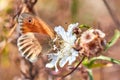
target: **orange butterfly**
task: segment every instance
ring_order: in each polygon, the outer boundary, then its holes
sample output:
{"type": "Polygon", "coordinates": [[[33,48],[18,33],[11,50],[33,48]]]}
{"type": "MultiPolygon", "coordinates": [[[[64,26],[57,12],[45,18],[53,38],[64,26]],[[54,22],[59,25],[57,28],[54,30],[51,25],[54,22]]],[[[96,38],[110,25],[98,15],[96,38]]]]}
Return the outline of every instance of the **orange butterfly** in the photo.
{"type": "Polygon", "coordinates": [[[27,59],[32,62],[37,60],[38,57],[41,52],[44,52],[50,48],[50,45],[47,44],[49,44],[49,40],[54,38],[55,35],[53,30],[46,24],[40,19],[36,16],[33,15],[29,13],[23,13],[19,16],[18,21],[18,27],[20,31],[21,35],[18,39],[17,41],[17,45],[22,56],[23,56],[27,59]],[[44,48],[44,49],[41,48],[45,47],[44,48]]]}

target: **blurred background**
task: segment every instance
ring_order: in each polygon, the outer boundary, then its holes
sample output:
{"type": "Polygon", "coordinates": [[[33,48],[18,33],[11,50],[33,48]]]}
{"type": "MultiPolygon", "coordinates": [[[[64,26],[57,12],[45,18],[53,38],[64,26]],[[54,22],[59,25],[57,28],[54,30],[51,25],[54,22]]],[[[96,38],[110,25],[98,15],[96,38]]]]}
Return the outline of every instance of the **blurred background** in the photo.
{"type": "MultiPolygon", "coordinates": [[[[35,11],[37,16],[38,16],[43,20],[49,25],[54,28],[56,26],[60,25],[64,27],[66,29],[69,24],[79,22],[79,24],[86,24],[96,28],[102,29],[101,30],[106,33],[106,39],[109,40],[110,40],[113,34],[115,29],[120,29],[120,0],[106,0],[112,11],[112,14],[111,12],[104,2],[104,0],[38,0],[34,7],[34,11],[35,11]]],[[[5,41],[9,32],[12,28],[14,26],[11,26],[12,22],[11,21],[11,16],[13,16],[15,10],[17,9],[16,6],[20,4],[20,0],[0,0],[0,80],[18,80],[18,77],[20,77],[21,73],[19,69],[20,69],[20,62],[18,49],[16,45],[16,40],[18,35],[16,34],[16,30],[10,38],[9,41],[11,42],[6,45],[5,46],[5,41]]],[[[120,80],[120,75],[119,77],[120,71],[120,66],[116,65],[111,66],[98,68],[93,69],[94,79],[95,80],[120,80]]],[[[111,47],[104,55],[120,60],[120,39],[119,39],[114,46],[111,47]]],[[[72,79],[76,80],[80,80],[82,79],[78,79],[79,75],[79,73],[77,73],[73,74],[74,78],[72,79]]],[[[45,75],[41,75],[44,76],[44,77],[39,78],[39,80],[49,80],[45,78],[45,75]]]]}

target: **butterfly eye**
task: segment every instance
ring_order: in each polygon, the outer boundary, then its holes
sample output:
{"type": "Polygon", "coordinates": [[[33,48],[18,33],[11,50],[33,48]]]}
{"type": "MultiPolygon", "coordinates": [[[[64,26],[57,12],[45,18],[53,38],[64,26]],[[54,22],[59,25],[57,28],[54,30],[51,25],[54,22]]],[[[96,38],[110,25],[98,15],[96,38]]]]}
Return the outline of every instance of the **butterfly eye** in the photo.
{"type": "Polygon", "coordinates": [[[33,21],[32,18],[28,18],[28,22],[31,23],[33,21]]]}
{"type": "Polygon", "coordinates": [[[32,22],[31,18],[30,20],[29,18],[28,22],[32,22]]]}

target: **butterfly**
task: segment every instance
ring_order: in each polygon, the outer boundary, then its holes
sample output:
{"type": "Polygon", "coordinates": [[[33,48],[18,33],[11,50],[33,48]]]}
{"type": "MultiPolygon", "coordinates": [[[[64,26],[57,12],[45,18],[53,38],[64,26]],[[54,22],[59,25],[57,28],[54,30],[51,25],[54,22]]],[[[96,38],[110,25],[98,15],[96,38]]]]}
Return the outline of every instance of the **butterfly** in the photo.
{"type": "Polygon", "coordinates": [[[55,35],[53,30],[42,20],[36,16],[32,14],[28,13],[22,13],[18,18],[18,27],[20,34],[20,36],[17,41],[18,51],[19,49],[20,54],[31,62],[33,62],[37,60],[39,55],[41,54],[39,53],[46,53],[44,52],[49,51],[47,50],[52,47],[49,45],[49,41],[54,38],[55,35]]]}

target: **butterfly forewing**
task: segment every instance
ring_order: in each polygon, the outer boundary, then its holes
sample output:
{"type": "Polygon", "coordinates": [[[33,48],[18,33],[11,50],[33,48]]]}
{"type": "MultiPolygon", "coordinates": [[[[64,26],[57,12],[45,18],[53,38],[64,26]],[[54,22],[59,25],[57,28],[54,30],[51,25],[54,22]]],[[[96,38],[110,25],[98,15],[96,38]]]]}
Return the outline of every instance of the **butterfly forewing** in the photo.
{"type": "Polygon", "coordinates": [[[33,32],[43,34],[49,35],[52,39],[54,37],[54,33],[52,29],[50,28],[52,27],[50,27],[44,22],[39,18],[38,17],[28,13],[23,13],[19,16],[18,20],[19,28],[18,28],[21,33],[23,34],[29,32],[33,32]]]}

